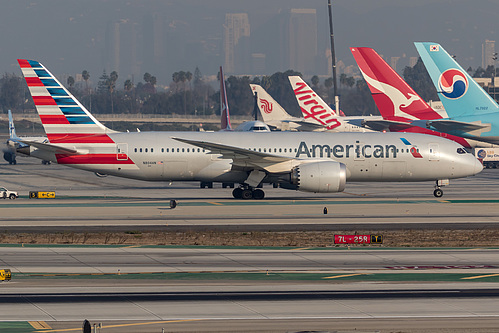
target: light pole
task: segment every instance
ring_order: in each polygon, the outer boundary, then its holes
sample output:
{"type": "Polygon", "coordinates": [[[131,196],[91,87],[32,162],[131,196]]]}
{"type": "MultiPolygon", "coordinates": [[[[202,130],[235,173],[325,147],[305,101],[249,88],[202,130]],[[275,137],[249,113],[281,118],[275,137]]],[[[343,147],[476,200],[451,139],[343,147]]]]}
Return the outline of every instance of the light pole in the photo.
{"type": "Polygon", "coordinates": [[[496,95],[495,80],[496,72],[495,67],[495,63],[498,57],[497,58],[498,53],[497,52],[493,52],[492,57],[493,62],[492,63],[492,71],[491,84],[493,92],[493,99],[496,100],[496,95]]]}

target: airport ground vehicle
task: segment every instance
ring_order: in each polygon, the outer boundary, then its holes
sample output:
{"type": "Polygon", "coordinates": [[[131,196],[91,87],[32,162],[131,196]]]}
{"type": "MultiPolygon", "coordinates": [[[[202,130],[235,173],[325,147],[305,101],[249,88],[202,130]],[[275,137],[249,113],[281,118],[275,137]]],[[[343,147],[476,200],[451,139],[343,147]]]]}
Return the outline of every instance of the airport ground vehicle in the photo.
{"type": "Polygon", "coordinates": [[[11,279],[11,270],[9,269],[1,269],[0,272],[0,281],[10,281],[11,279]]]}
{"type": "Polygon", "coordinates": [[[7,199],[5,198],[13,199],[11,200],[18,198],[18,193],[14,191],[11,191],[3,187],[0,187],[0,198],[7,199]]]}
{"type": "Polygon", "coordinates": [[[484,168],[499,168],[499,148],[475,148],[474,150],[474,154],[478,159],[482,161],[484,168]]]}

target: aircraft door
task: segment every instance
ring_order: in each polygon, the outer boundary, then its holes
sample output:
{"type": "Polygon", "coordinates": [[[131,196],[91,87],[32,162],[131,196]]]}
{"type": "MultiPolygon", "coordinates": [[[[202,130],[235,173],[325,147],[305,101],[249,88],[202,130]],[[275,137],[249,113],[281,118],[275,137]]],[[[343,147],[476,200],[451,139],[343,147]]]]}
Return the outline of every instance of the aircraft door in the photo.
{"type": "Polygon", "coordinates": [[[429,160],[432,161],[438,161],[439,159],[439,148],[438,144],[432,144],[434,143],[430,144],[429,145],[429,160]]]}
{"type": "Polygon", "coordinates": [[[118,143],[117,146],[117,160],[127,160],[128,158],[127,154],[128,152],[128,144],[126,143],[118,143]]]}

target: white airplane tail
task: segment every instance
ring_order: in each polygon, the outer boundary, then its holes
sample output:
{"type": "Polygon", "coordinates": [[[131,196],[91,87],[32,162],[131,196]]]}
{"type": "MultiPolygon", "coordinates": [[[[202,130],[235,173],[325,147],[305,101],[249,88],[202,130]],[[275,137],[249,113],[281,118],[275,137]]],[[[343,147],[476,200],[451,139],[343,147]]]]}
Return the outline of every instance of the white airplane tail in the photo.
{"type": "Polygon", "coordinates": [[[269,124],[285,120],[287,120],[294,118],[286,112],[272,97],[271,95],[267,93],[265,89],[264,89],[259,85],[254,84],[250,84],[251,89],[254,95],[256,92],[258,100],[257,103],[264,122],[269,124]]]}
{"type": "Polygon", "coordinates": [[[337,120],[338,116],[336,112],[332,109],[329,106],[324,100],[315,93],[301,77],[297,76],[290,76],[288,77],[294,93],[301,110],[303,116],[306,121],[318,124],[327,128],[325,129],[331,130],[339,126],[339,122],[337,120]]]}

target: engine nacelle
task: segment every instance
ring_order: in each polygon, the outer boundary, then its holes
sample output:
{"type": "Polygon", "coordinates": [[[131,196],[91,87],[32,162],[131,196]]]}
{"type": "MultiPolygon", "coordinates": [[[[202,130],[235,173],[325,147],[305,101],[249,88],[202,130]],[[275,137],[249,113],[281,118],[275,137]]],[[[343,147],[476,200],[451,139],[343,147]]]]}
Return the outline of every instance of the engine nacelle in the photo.
{"type": "Polygon", "coordinates": [[[297,189],[301,191],[322,193],[341,192],[344,190],[346,183],[346,166],[342,163],[331,161],[318,161],[316,162],[304,163],[293,168],[291,175],[291,183],[297,185],[297,189]]]}

